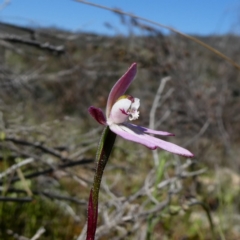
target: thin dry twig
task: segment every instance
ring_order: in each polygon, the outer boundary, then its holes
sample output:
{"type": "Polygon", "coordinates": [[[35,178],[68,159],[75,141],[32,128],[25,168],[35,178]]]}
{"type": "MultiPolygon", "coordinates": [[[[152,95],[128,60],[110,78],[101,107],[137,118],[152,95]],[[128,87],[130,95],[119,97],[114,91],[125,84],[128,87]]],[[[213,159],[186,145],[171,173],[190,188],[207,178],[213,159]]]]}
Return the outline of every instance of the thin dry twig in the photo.
{"type": "Polygon", "coordinates": [[[0,39],[6,41],[14,43],[20,43],[31,46],[38,48],[42,50],[45,50],[59,54],[63,54],[65,51],[65,49],[63,45],[58,46],[54,46],[47,42],[43,43],[41,43],[35,40],[24,39],[24,38],[15,35],[5,34],[0,34],[0,39]]]}
{"type": "MultiPolygon", "coordinates": [[[[168,77],[163,78],[160,82],[158,89],[153,102],[152,107],[150,111],[150,119],[149,128],[151,129],[155,129],[155,117],[157,108],[158,108],[162,93],[164,89],[166,84],[166,83],[172,78],[168,76],[168,77]]],[[[153,151],[152,154],[153,154],[153,158],[155,166],[158,166],[159,164],[159,162],[158,151],[153,151]]]]}
{"type": "MultiPolygon", "coordinates": [[[[91,159],[83,159],[72,162],[69,162],[64,164],[60,164],[53,167],[45,170],[39,171],[33,173],[27,174],[24,176],[26,179],[30,179],[38,176],[48,174],[53,172],[57,169],[64,169],[70,167],[77,166],[75,165],[87,164],[91,163],[95,160],[91,159]]],[[[19,181],[19,177],[14,177],[8,181],[11,183],[18,181],[19,181]]],[[[2,182],[4,181],[0,181],[0,185],[2,182]]]]}
{"type": "Polygon", "coordinates": [[[10,4],[11,0],[5,0],[0,6],[0,11],[1,11],[5,8],[10,4]]]}
{"type": "Polygon", "coordinates": [[[209,118],[204,124],[198,133],[192,138],[183,145],[185,147],[189,146],[191,144],[201,137],[203,135],[210,125],[210,123],[209,118]]]}
{"type": "Polygon", "coordinates": [[[19,168],[23,166],[33,162],[35,160],[32,158],[28,158],[24,160],[16,164],[15,164],[10,167],[5,171],[1,173],[0,174],[0,179],[1,179],[6,176],[12,173],[13,172],[14,172],[19,168]]]}
{"type": "Polygon", "coordinates": [[[29,197],[20,198],[14,197],[4,197],[0,196],[0,203],[1,201],[8,202],[31,202],[33,199],[29,197]]]}
{"type": "Polygon", "coordinates": [[[41,227],[37,230],[36,234],[29,240],[36,240],[40,238],[42,234],[46,231],[44,227],[41,227]]]}
{"type": "Polygon", "coordinates": [[[57,151],[51,148],[44,146],[42,143],[38,142],[32,143],[34,142],[29,142],[25,140],[19,139],[12,137],[7,137],[3,140],[8,141],[10,141],[16,144],[24,145],[29,146],[31,146],[41,150],[46,153],[50,154],[62,160],[63,161],[72,161],[72,159],[69,159],[64,157],[57,151]]]}
{"type": "Polygon", "coordinates": [[[17,171],[17,173],[20,179],[23,186],[23,187],[27,193],[30,198],[32,195],[33,195],[31,190],[28,185],[24,176],[20,168],[18,168],[17,171]]]}
{"type": "Polygon", "coordinates": [[[166,77],[162,79],[161,80],[156,94],[153,102],[152,107],[150,111],[150,122],[149,127],[152,129],[156,128],[155,127],[155,116],[157,108],[158,108],[161,97],[166,84],[171,78],[171,77],[167,76],[169,77],[166,77]]]}

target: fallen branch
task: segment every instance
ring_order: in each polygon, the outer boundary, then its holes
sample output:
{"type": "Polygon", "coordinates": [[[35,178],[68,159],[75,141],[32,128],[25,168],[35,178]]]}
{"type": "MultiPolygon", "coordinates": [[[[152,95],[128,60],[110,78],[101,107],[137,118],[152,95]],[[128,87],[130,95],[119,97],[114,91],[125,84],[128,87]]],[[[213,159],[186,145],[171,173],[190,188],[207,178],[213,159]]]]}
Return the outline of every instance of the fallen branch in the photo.
{"type": "Polygon", "coordinates": [[[63,54],[65,51],[65,47],[62,45],[56,46],[52,45],[48,42],[42,43],[35,40],[24,39],[24,38],[15,35],[5,34],[0,34],[0,39],[6,41],[14,43],[19,43],[35,47],[42,50],[45,50],[59,54],[63,54]]]}

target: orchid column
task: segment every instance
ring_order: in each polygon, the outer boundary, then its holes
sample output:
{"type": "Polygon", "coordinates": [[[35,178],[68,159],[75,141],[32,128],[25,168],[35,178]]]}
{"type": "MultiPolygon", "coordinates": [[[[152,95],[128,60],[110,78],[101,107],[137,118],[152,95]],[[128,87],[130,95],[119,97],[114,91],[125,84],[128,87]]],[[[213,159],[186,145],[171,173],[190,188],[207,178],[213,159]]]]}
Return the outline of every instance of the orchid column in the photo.
{"type": "Polygon", "coordinates": [[[137,64],[133,63],[128,70],[114,85],[108,97],[106,109],[106,117],[101,109],[92,106],[89,108],[89,112],[97,122],[105,126],[98,148],[96,156],[97,166],[92,189],[91,190],[89,198],[88,213],[88,221],[87,240],[93,240],[95,237],[95,233],[97,225],[98,207],[98,196],[103,172],[112,149],[116,136],[116,134],[127,140],[139,143],[153,150],[157,148],[160,148],[169,152],[187,157],[193,157],[194,155],[187,150],[177,145],[160,139],[148,134],[152,134],[166,136],[174,136],[174,134],[166,132],[153,130],[132,124],[128,121],[136,120],[139,116],[140,99],[134,97],[130,95],[124,95],[131,83],[133,81],[137,71],[137,64]]]}

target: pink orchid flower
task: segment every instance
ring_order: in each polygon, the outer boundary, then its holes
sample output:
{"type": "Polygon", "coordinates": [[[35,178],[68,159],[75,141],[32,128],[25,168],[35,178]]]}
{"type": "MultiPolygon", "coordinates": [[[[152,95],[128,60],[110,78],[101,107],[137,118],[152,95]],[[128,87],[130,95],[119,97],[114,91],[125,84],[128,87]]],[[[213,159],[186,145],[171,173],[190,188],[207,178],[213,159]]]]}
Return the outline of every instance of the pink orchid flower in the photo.
{"type": "Polygon", "coordinates": [[[89,112],[95,120],[101,124],[109,127],[111,131],[125,139],[128,140],[139,143],[153,150],[157,148],[160,148],[172,153],[180,155],[187,157],[194,157],[194,155],[189,151],[177,145],[163,140],[148,134],[167,136],[174,136],[174,134],[166,132],[153,130],[140,126],[129,123],[129,121],[135,120],[139,118],[139,113],[138,109],[140,105],[140,100],[129,95],[124,95],[131,83],[133,81],[137,71],[137,64],[133,63],[128,70],[116,83],[113,87],[108,97],[106,111],[106,117],[101,109],[92,106],[89,108],[89,112]]]}

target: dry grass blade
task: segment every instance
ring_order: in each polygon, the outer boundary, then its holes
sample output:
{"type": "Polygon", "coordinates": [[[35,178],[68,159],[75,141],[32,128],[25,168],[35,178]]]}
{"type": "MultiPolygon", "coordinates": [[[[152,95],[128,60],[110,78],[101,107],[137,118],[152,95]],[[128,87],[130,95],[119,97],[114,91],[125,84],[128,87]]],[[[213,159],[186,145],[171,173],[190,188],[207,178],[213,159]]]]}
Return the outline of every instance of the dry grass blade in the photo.
{"type": "Polygon", "coordinates": [[[216,49],[212,47],[198,39],[194,37],[183,33],[173,28],[145,18],[139,16],[134,14],[128,13],[124,11],[117,9],[111,8],[103,5],[97,4],[83,0],[74,0],[77,2],[89,5],[103,9],[117,13],[131,17],[139,20],[144,21],[157,26],[160,27],[167,29],[170,31],[175,33],[183,37],[193,41],[198,44],[202,46],[215,54],[224,59],[230,63],[235,67],[240,70],[240,65],[230,58],[216,49]]]}

